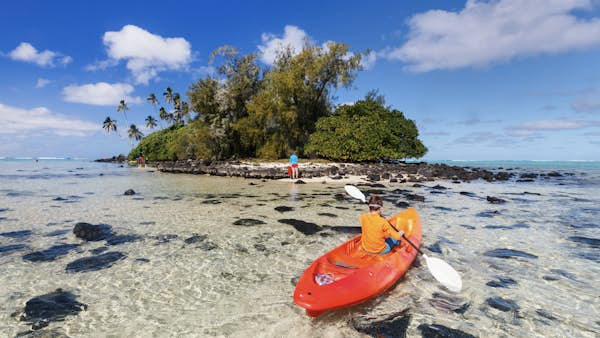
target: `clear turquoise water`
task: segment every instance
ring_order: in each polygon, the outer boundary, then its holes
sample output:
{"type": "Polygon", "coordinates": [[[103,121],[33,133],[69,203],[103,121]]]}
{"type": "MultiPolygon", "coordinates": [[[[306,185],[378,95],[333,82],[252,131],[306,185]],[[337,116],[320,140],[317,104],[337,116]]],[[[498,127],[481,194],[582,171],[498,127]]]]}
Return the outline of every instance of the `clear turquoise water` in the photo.
{"type": "MultiPolygon", "coordinates": [[[[31,234],[20,237],[0,236],[0,247],[21,244],[28,249],[0,254],[0,337],[13,337],[31,326],[10,316],[23,308],[28,299],[62,288],[79,296],[78,301],[88,305],[87,311],[50,324],[48,329],[59,329],[72,337],[120,337],[124,336],[187,337],[209,336],[220,337],[365,337],[350,324],[359,316],[382,318],[407,308],[411,316],[407,336],[420,338],[419,325],[436,323],[481,337],[599,337],[600,302],[597,285],[600,274],[600,256],[595,239],[599,239],[600,201],[595,163],[550,164],[546,162],[509,165],[505,162],[488,163],[486,169],[521,167],[516,172],[555,170],[573,175],[521,183],[514,181],[490,183],[478,181],[469,183],[430,182],[424,187],[384,182],[385,188],[374,189],[386,197],[386,213],[402,211],[391,202],[405,199],[399,189],[424,196],[425,202],[407,201],[421,214],[424,230],[424,251],[446,260],[463,275],[464,291],[453,295],[434,281],[424,265],[413,267],[395,287],[370,302],[310,319],[292,301],[295,279],[316,258],[353,236],[326,229],[309,236],[278,220],[295,219],[323,226],[354,226],[364,206],[343,197],[343,185],[334,183],[295,185],[283,182],[164,174],[155,171],[80,160],[5,160],[0,161],[0,233],[29,230],[31,234]],[[89,251],[108,245],[104,242],[82,243],[72,235],[73,225],[79,221],[110,224],[117,233],[140,236],[141,240],[108,247],[108,251],[119,251],[128,256],[107,269],[82,273],[66,273],[65,266],[74,260],[92,255],[89,251]],[[47,263],[23,261],[22,255],[59,244],[81,244],[78,249],[47,263]],[[447,311],[437,303],[435,294],[451,295],[457,304],[470,304],[463,314],[447,311]],[[485,252],[496,249],[519,250],[539,257],[534,259],[486,257],[485,252]],[[503,312],[489,306],[487,300],[493,296],[515,301],[519,310],[503,312]],[[510,277],[517,283],[506,288],[493,288],[485,284],[501,277],[510,277]],[[184,242],[196,234],[205,235],[214,249],[184,242]],[[235,221],[245,218],[258,219],[265,224],[249,227],[235,226],[235,221]],[[485,196],[495,196],[508,201],[500,206],[488,203],[485,196]],[[122,196],[129,187],[138,193],[133,196],[122,196]],[[448,188],[440,193],[431,187],[438,184],[448,188]],[[289,212],[276,211],[277,206],[291,207],[289,212]],[[477,197],[465,196],[459,192],[470,192],[477,197]]],[[[360,186],[367,193],[373,188],[360,186]]]]}

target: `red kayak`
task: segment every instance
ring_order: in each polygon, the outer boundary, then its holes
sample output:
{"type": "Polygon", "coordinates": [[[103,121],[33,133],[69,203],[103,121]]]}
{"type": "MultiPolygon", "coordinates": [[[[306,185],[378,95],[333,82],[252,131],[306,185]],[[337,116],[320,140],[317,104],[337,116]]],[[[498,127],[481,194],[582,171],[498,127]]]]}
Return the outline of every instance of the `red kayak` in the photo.
{"type": "MultiPolygon", "coordinates": [[[[358,235],[315,260],[305,271],[297,283],[293,298],[296,304],[306,309],[308,316],[317,317],[325,311],[351,306],[368,300],[380,294],[392,286],[406,272],[417,255],[417,251],[403,240],[400,246],[393,248],[391,252],[385,255],[371,254],[364,251],[361,247],[361,235],[358,235]]],[[[412,243],[419,248],[422,238],[422,232],[420,220],[415,208],[410,208],[388,219],[398,230],[403,230],[412,243]]]]}

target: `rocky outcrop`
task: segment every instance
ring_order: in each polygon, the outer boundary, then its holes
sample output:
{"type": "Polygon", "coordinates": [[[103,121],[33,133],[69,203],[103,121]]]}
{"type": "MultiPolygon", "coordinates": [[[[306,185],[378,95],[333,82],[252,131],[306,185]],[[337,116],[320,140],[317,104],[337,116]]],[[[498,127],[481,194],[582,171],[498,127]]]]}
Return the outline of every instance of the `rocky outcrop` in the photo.
{"type": "MultiPolygon", "coordinates": [[[[424,162],[414,163],[337,163],[325,164],[308,162],[300,165],[300,175],[304,178],[325,177],[339,178],[350,175],[366,177],[370,181],[376,182],[382,180],[393,180],[397,182],[422,182],[443,179],[468,182],[473,180],[482,179],[488,181],[504,181],[512,178],[515,174],[504,171],[496,172],[474,168],[454,166],[443,164],[429,164],[424,162]]],[[[273,164],[265,163],[253,164],[236,161],[182,160],[174,161],[148,162],[148,165],[155,166],[159,171],[169,173],[180,173],[217,176],[231,176],[258,179],[277,179],[288,178],[287,167],[280,163],[273,164]]]]}
{"type": "Polygon", "coordinates": [[[96,159],[95,162],[117,163],[122,163],[128,161],[128,157],[122,154],[117,155],[119,156],[113,156],[109,158],[106,158],[96,159]]]}

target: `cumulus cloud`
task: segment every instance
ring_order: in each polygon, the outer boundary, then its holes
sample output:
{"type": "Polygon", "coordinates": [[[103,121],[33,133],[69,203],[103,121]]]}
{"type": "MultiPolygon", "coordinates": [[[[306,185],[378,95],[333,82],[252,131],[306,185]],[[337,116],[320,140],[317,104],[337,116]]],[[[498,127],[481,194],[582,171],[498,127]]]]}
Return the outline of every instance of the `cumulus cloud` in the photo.
{"type": "Polygon", "coordinates": [[[33,63],[43,67],[55,67],[57,64],[62,65],[66,65],[72,62],[73,59],[69,56],[64,55],[58,52],[50,51],[51,50],[38,51],[32,44],[25,42],[21,42],[17,47],[8,54],[11,59],[18,61],[33,63]]]}
{"type": "Polygon", "coordinates": [[[48,109],[44,107],[39,107],[28,109],[8,106],[0,103],[0,125],[3,125],[0,129],[0,134],[38,135],[41,134],[52,134],[62,136],[86,136],[100,130],[101,126],[97,123],[93,123],[53,113],[48,109]]]}
{"type": "Polygon", "coordinates": [[[378,54],[373,51],[371,51],[365,55],[362,56],[361,63],[362,67],[366,70],[372,69],[375,64],[377,59],[377,55],[378,54]]]}
{"type": "Polygon", "coordinates": [[[572,50],[589,48],[600,44],[600,18],[580,18],[572,13],[578,10],[586,10],[592,8],[592,0],[497,0],[489,1],[469,0],[463,9],[458,12],[439,10],[431,10],[414,16],[407,21],[410,29],[408,40],[400,48],[389,48],[382,53],[386,58],[406,62],[410,71],[425,72],[440,69],[453,69],[472,66],[479,67],[510,60],[516,57],[563,52],[572,50]]]}
{"type": "Polygon", "coordinates": [[[531,121],[520,124],[507,127],[507,134],[511,136],[520,136],[520,137],[533,135],[539,132],[555,131],[574,130],[592,127],[596,127],[600,126],[600,121],[577,120],[557,119],[552,120],[541,120],[531,121]]]}
{"type": "Polygon", "coordinates": [[[112,84],[104,82],[80,85],[70,85],[63,88],[63,100],[69,102],[80,103],[103,106],[116,106],[123,98],[128,103],[132,103],[137,104],[142,103],[141,97],[133,97],[129,95],[135,90],[132,85],[124,83],[116,83],[112,84]]]}
{"type": "Polygon", "coordinates": [[[126,25],[119,31],[109,31],[104,33],[103,40],[109,59],[87,66],[86,69],[91,70],[101,69],[118,64],[118,62],[122,60],[126,61],[126,67],[131,71],[136,83],[148,84],[150,80],[156,77],[159,72],[170,70],[186,70],[192,60],[191,45],[186,39],[179,37],[171,38],[167,38],[154,34],[134,25],[126,25]]]}
{"type": "Polygon", "coordinates": [[[283,36],[279,37],[276,35],[269,33],[263,33],[261,37],[262,43],[263,44],[258,46],[260,54],[260,59],[266,64],[273,64],[279,52],[286,48],[290,48],[293,55],[300,53],[307,42],[311,41],[311,40],[305,31],[293,25],[286,25],[284,28],[284,32],[283,36]]]}
{"type": "Polygon", "coordinates": [[[35,88],[42,88],[48,85],[51,81],[47,79],[42,78],[38,78],[36,83],[35,88]]]}

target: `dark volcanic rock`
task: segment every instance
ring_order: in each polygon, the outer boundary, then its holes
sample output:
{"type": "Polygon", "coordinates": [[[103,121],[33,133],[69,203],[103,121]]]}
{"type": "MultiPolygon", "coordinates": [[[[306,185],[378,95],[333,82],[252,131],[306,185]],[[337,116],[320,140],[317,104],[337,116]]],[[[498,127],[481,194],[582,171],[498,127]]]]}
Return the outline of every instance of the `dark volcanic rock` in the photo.
{"type": "Polygon", "coordinates": [[[427,338],[475,338],[475,336],[456,329],[449,328],[442,325],[436,324],[420,324],[417,328],[421,331],[422,337],[427,338]]]}
{"type": "Polygon", "coordinates": [[[429,251],[436,253],[442,254],[442,251],[440,245],[440,241],[436,241],[434,244],[430,245],[427,247],[429,251]]]}
{"type": "Polygon", "coordinates": [[[311,235],[323,230],[323,228],[317,224],[294,219],[280,219],[279,222],[285,224],[291,225],[297,230],[301,232],[306,235],[311,235]]]}
{"type": "Polygon", "coordinates": [[[552,314],[546,310],[542,309],[537,309],[536,312],[538,315],[544,318],[551,320],[556,320],[557,318],[552,314]]]}
{"type": "Polygon", "coordinates": [[[123,253],[119,252],[106,252],[106,253],[95,256],[81,258],[67,264],[66,271],[69,272],[83,272],[100,270],[111,266],[117,261],[125,258],[126,257],[123,253]]]}
{"type": "Polygon", "coordinates": [[[491,257],[502,258],[504,259],[518,257],[530,259],[536,259],[539,257],[537,256],[523,251],[511,249],[498,248],[500,249],[495,249],[487,251],[483,254],[483,255],[491,257]]]}
{"type": "Polygon", "coordinates": [[[123,244],[138,241],[142,239],[143,238],[137,235],[116,235],[110,237],[106,239],[106,243],[111,246],[123,244]]]}
{"type": "Polygon", "coordinates": [[[264,221],[255,219],[238,219],[240,220],[236,220],[233,224],[235,225],[242,226],[246,226],[246,227],[259,225],[266,224],[264,221]]]}
{"type": "Polygon", "coordinates": [[[355,226],[333,226],[329,228],[331,229],[331,230],[342,233],[354,233],[356,234],[361,233],[361,227],[355,226]]]}
{"type": "Polygon", "coordinates": [[[500,214],[500,212],[496,210],[497,211],[489,211],[481,212],[475,215],[476,217],[480,217],[491,218],[500,214]]]}
{"type": "Polygon", "coordinates": [[[282,213],[285,212],[293,211],[294,209],[293,207],[285,206],[278,206],[274,208],[277,211],[282,213]]]}
{"type": "Polygon", "coordinates": [[[137,194],[136,193],[133,189],[129,189],[125,191],[124,194],[124,195],[128,196],[133,195],[137,194]]]}
{"type": "Polygon", "coordinates": [[[110,226],[105,224],[92,224],[83,222],[79,222],[74,226],[73,232],[75,235],[77,237],[87,241],[97,241],[102,240],[108,237],[112,234],[112,230],[110,226]]]}
{"type": "Polygon", "coordinates": [[[23,332],[19,332],[15,337],[16,338],[69,338],[62,330],[58,329],[49,329],[51,330],[41,329],[43,330],[39,330],[33,331],[31,330],[23,332]]]}
{"type": "Polygon", "coordinates": [[[406,197],[408,200],[415,201],[423,202],[425,201],[425,197],[420,195],[412,194],[407,194],[406,197]]]}
{"type": "Polygon", "coordinates": [[[486,200],[490,203],[495,204],[502,204],[506,202],[506,200],[491,196],[486,196],[486,200]]]}
{"type": "Polygon", "coordinates": [[[25,321],[32,324],[32,329],[35,330],[47,326],[50,322],[63,320],[70,315],[76,315],[83,310],[87,310],[87,305],[76,301],[77,296],[69,292],[66,292],[61,289],[58,289],[54,292],[33,298],[26,302],[25,308],[20,318],[21,321],[25,321]]]}
{"type": "Polygon", "coordinates": [[[33,262],[43,262],[52,261],[59,257],[67,254],[71,251],[79,247],[79,244],[62,244],[60,245],[56,245],[49,248],[45,250],[33,252],[23,256],[23,259],[33,262]]]}
{"type": "Polygon", "coordinates": [[[21,251],[26,249],[29,248],[27,245],[23,244],[12,244],[10,245],[0,246],[0,254],[8,254],[17,251],[21,251]]]}
{"type": "Polygon", "coordinates": [[[204,241],[197,247],[205,251],[210,251],[219,248],[218,245],[212,242],[207,240],[208,241],[204,241]]]}
{"type": "Polygon", "coordinates": [[[318,213],[319,216],[322,216],[334,218],[338,217],[337,215],[330,213],[318,213]]]}
{"type": "Polygon", "coordinates": [[[406,337],[406,331],[410,322],[411,316],[407,314],[405,310],[400,312],[394,313],[381,320],[374,319],[369,317],[365,318],[361,317],[352,317],[351,322],[352,326],[359,332],[375,337],[406,337]]]}
{"type": "Polygon", "coordinates": [[[499,297],[491,297],[486,299],[486,303],[492,307],[504,312],[512,311],[516,311],[519,310],[519,307],[514,300],[506,299],[499,297]]]}
{"type": "Polygon", "coordinates": [[[185,245],[186,244],[189,244],[198,243],[203,241],[209,236],[205,235],[201,235],[195,234],[194,235],[184,240],[185,245]]]}
{"type": "Polygon", "coordinates": [[[498,277],[498,280],[495,280],[487,282],[486,285],[492,287],[497,287],[506,288],[512,285],[517,285],[517,283],[514,279],[506,277],[498,277]]]}
{"type": "Polygon", "coordinates": [[[434,299],[430,299],[429,303],[434,307],[441,310],[449,311],[461,314],[465,313],[472,303],[465,301],[465,299],[461,297],[453,296],[437,292],[432,295],[434,299]]]}
{"type": "Polygon", "coordinates": [[[478,197],[475,193],[463,191],[459,192],[460,195],[462,195],[470,197],[478,197]]]}
{"type": "Polygon", "coordinates": [[[580,236],[572,236],[568,238],[568,239],[574,242],[588,246],[592,248],[600,248],[600,239],[580,236]]]}
{"type": "Polygon", "coordinates": [[[14,238],[18,238],[27,237],[31,235],[32,234],[31,230],[21,230],[19,231],[14,231],[10,232],[0,233],[0,236],[14,238]]]}

